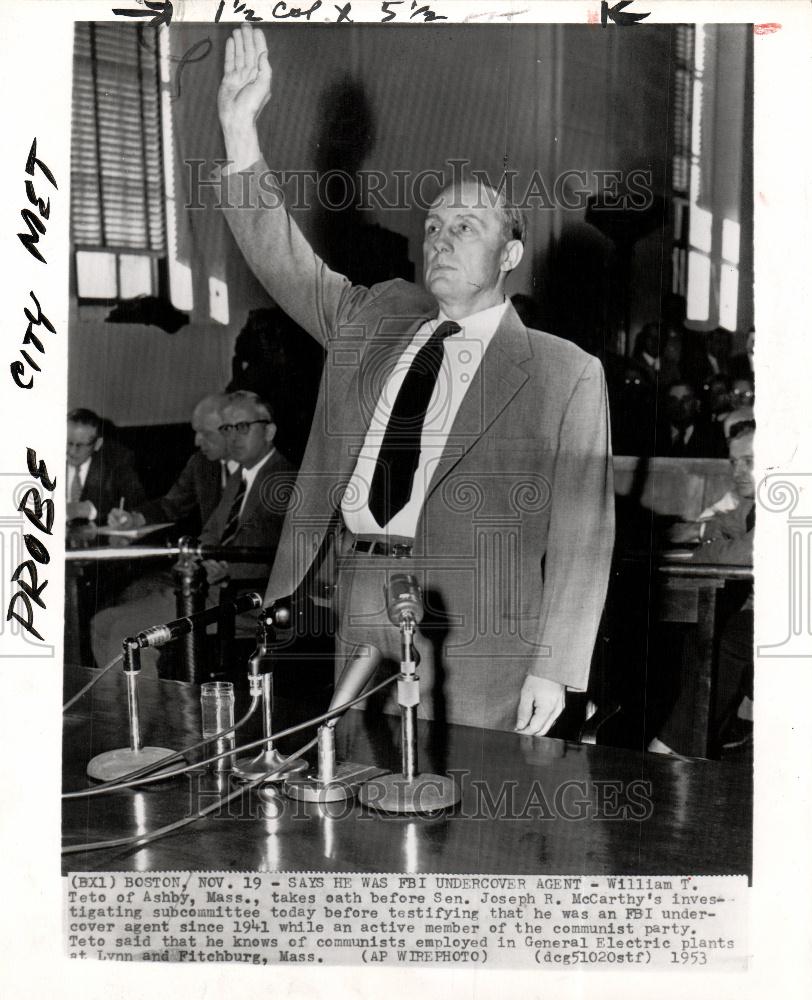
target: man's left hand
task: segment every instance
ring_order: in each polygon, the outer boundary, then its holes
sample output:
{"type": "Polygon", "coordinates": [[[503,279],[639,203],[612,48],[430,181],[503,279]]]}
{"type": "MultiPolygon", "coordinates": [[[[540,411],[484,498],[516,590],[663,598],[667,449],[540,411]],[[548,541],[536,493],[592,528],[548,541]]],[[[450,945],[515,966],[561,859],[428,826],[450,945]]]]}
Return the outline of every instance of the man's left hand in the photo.
{"type": "Polygon", "coordinates": [[[520,695],[515,731],[527,736],[541,736],[548,732],[564,708],[565,700],[565,687],[557,682],[541,677],[527,674],[520,695]]]}

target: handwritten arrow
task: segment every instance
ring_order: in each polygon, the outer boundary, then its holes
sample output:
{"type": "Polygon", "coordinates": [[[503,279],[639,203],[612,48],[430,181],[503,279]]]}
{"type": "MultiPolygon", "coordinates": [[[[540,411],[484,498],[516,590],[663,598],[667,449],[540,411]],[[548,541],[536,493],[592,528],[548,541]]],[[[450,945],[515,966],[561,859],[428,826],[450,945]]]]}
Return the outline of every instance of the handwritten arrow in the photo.
{"type": "Polygon", "coordinates": [[[606,27],[607,19],[621,26],[630,26],[650,16],[650,12],[640,13],[624,13],[624,8],[630,6],[632,0],[620,0],[611,8],[606,0],[602,0],[601,7],[601,25],[606,27]]]}
{"type": "Polygon", "coordinates": [[[173,11],[173,5],[171,0],[144,0],[144,4],[147,9],[112,9],[115,15],[127,17],[150,17],[153,13],[157,13],[150,22],[151,25],[158,26],[165,23],[167,26],[171,23],[173,11]]]}

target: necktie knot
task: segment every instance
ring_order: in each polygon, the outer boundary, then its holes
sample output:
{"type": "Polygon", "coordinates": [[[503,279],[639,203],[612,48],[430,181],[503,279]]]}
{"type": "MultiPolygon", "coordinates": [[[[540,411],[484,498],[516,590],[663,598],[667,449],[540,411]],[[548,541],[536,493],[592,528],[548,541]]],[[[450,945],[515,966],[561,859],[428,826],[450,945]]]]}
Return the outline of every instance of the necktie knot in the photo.
{"type": "Polygon", "coordinates": [[[453,321],[444,321],[436,328],[432,335],[432,338],[439,341],[443,341],[449,336],[456,334],[462,329],[460,325],[453,321]]]}

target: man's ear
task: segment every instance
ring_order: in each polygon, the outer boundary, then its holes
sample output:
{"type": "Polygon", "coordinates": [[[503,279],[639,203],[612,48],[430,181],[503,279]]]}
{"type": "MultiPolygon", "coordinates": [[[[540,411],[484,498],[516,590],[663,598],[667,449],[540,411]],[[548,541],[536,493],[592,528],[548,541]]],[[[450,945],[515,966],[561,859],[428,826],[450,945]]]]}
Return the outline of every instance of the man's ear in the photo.
{"type": "Polygon", "coordinates": [[[515,239],[507,242],[503,250],[501,269],[502,271],[509,272],[513,270],[518,266],[522,259],[524,251],[524,244],[519,240],[515,239]]]}
{"type": "Polygon", "coordinates": [[[94,452],[98,452],[102,446],[103,442],[103,437],[98,437],[95,442],[93,449],[94,452]]]}
{"type": "Polygon", "coordinates": [[[277,429],[276,423],[272,422],[266,425],[265,439],[267,443],[271,444],[274,440],[277,429]]]}

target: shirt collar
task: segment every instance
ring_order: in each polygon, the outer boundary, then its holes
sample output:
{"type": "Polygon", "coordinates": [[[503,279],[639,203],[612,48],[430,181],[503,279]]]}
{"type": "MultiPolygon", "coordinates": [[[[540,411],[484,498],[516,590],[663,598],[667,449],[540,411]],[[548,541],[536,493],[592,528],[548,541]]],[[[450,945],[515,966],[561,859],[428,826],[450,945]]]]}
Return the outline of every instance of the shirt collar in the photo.
{"type": "Polygon", "coordinates": [[[262,468],[268,461],[275,452],[273,445],[267,455],[265,456],[250,469],[242,468],[242,477],[246,485],[246,492],[250,489],[257,475],[262,468]]]}
{"type": "Polygon", "coordinates": [[[458,322],[466,339],[477,339],[490,340],[500,323],[507,308],[508,303],[506,299],[500,303],[482,310],[456,321],[451,320],[440,308],[435,327],[444,322],[458,322]]]}

